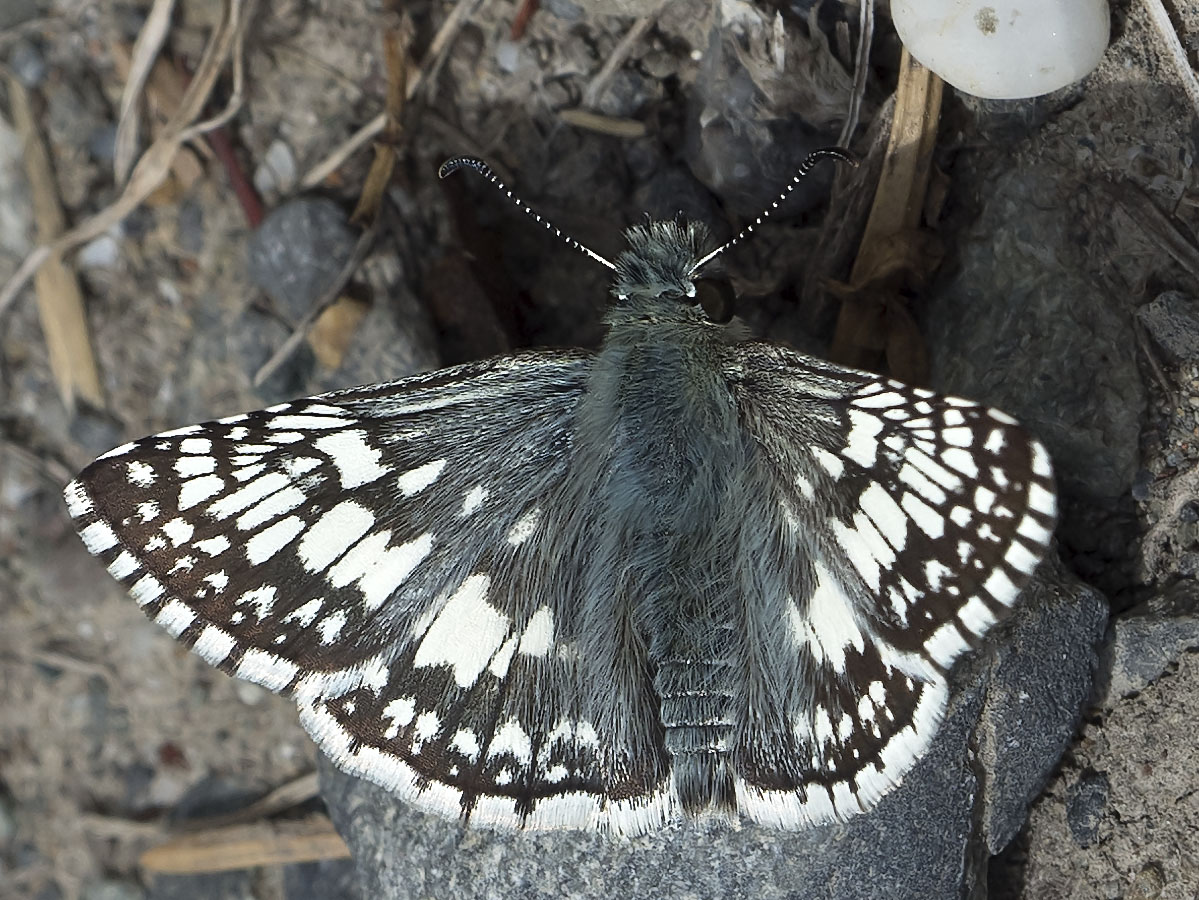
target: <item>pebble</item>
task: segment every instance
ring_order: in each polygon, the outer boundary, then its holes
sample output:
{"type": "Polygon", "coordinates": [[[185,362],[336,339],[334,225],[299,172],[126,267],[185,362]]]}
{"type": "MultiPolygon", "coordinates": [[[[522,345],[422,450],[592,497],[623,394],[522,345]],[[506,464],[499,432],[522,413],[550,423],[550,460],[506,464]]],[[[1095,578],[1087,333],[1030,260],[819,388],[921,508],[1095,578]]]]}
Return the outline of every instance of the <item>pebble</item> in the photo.
{"type": "Polygon", "coordinates": [[[1110,781],[1105,774],[1098,772],[1085,772],[1066,789],[1066,818],[1073,838],[1080,847],[1086,848],[1096,843],[1099,836],[1099,827],[1102,821],[1110,790],[1110,781]]]}
{"type": "Polygon", "coordinates": [[[496,63],[502,71],[508,74],[514,73],[519,65],[520,47],[518,43],[508,40],[503,40],[496,43],[495,54],[496,63]]]}
{"type": "Polygon", "coordinates": [[[44,82],[47,72],[47,64],[45,58],[38,47],[33,42],[26,40],[18,40],[12,46],[9,52],[7,62],[9,67],[26,88],[36,88],[44,82]]]}
{"type": "Polygon", "coordinates": [[[291,192],[296,185],[298,176],[296,160],[290,146],[281,139],[275,139],[269,146],[264,156],[255,169],[252,180],[255,187],[260,194],[286,194],[291,192]]]}
{"type": "Polygon", "coordinates": [[[270,295],[287,315],[297,319],[305,313],[313,301],[320,297],[335,279],[352,252],[357,239],[342,209],[331,200],[321,197],[299,197],[282,204],[270,212],[250,239],[248,246],[247,271],[253,283],[270,295]]]}
{"type": "Polygon", "coordinates": [[[892,0],[891,11],[896,31],[911,54],[943,79],[968,94],[989,99],[1019,99],[1039,96],[1072,84],[1089,74],[1099,63],[1107,47],[1110,34],[1110,11],[1106,0],[1041,0],[1035,3],[1019,3],[1014,0],[892,0]]]}
{"type": "Polygon", "coordinates": [[[120,246],[115,237],[110,234],[103,234],[83,246],[76,258],[79,265],[83,268],[111,268],[115,266],[120,256],[120,246]]]}

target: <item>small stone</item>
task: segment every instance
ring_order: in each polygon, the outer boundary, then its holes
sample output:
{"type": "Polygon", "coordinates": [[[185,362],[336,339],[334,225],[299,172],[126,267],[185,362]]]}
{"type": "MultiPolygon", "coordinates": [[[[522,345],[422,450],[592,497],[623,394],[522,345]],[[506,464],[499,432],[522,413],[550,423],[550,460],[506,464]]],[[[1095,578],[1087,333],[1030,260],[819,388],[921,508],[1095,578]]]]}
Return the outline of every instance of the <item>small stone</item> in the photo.
{"type": "Polygon", "coordinates": [[[253,177],[254,186],[260,194],[287,194],[295,187],[297,179],[297,167],[294,155],[288,144],[280,139],[276,139],[269,146],[263,158],[256,168],[253,177]]]}
{"type": "Polygon", "coordinates": [[[1110,791],[1110,782],[1106,774],[1092,771],[1085,773],[1066,789],[1066,817],[1073,838],[1080,847],[1086,848],[1096,843],[1110,791]]]}
{"type": "Polygon", "coordinates": [[[1180,574],[1186,577],[1193,578],[1199,578],[1199,552],[1186,552],[1180,555],[1178,564],[1180,574]]]}
{"type": "Polygon", "coordinates": [[[1152,598],[1125,612],[1113,620],[1106,643],[1101,652],[1101,668],[1107,683],[1099,693],[1103,706],[1112,707],[1123,698],[1138,693],[1157,680],[1170,664],[1190,648],[1199,645],[1199,597],[1190,581],[1180,581],[1162,594],[1152,598]]]}
{"type": "Polygon", "coordinates": [[[86,244],[79,252],[76,258],[79,265],[83,268],[111,268],[115,266],[120,256],[120,249],[119,244],[115,237],[110,234],[103,234],[86,244]]]}
{"type": "Polygon", "coordinates": [[[16,805],[15,800],[1,784],[0,786],[0,847],[6,845],[15,837],[17,830],[16,805]]]}
{"type": "Polygon", "coordinates": [[[204,210],[202,205],[189,198],[185,200],[180,204],[176,223],[178,244],[183,250],[194,255],[199,255],[204,246],[205,231],[204,226],[204,210]]]}
{"type": "Polygon", "coordinates": [[[255,707],[261,704],[269,694],[266,690],[255,684],[243,681],[234,681],[234,688],[239,700],[245,705],[251,707],[255,707]]]}
{"type": "Polygon", "coordinates": [[[1166,884],[1164,869],[1161,863],[1152,861],[1145,864],[1135,876],[1131,885],[1125,896],[1125,900],[1156,900],[1161,897],[1166,884]]]}
{"type": "Polygon", "coordinates": [[[116,134],[116,124],[111,122],[106,122],[94,129],[88,137],[87,144],[88,153],[92,160],[103,165],[110,165],[114,159],[116,134]]]}
{"type": "Polygon", "coordinates": [[[1173,362],[1178,362],[1199,359],[1199,302],[1178,291],[1166,291],[1156,296],[1153,301],[1137,309],[1136,316],[1147,331],[1173,362]]]}
{"type": "Polygon", "coordinates": [[[495,54],[496,63],[502,71],[508,74],[514,73],[519,66],[520,58],[520,44],[510,40],[502,40],[496,43],[495,54]]]}
{"type": "Polygon", "coordinates": [[[1150,496],[1150,489],[1154,479],[1153,474],[1145,469],[1141,469],[1136,472],[1131,488],[1131,494],[1134,500],[1138,502],[1146,502],[1150,496]]]}
{"type": "Polygon", "coordinates": [[[37,88],[45,80],[47,69],[45,58],[38,47],[33,43],[27,40],[18,40],[12,46],[8,55],[8,65],[23,85],[29,88],[37,88]]]}
{"type": "Polygon", "coordinates": [[[107,879],[84,887],[83,900],[142,900],[145,896],[144,891],[138,886],[129,882],[107,879]]]}
{"type": "Polygon", "coordinates": [[[355,247],[356,237],[340,207],[329,199],[318,197],[300,197],[285,203],[270,212],[249,241],[247,264],[248,274],[253,283],[272,297],[286,315],[298,320],[334,281],[355,247]]]}
{"type": "Polygon", "coordinates": [[[584,10],[580,5],[570,0],[542,0],[540,8],[551,15],[563,20],[574,22],[583,18],[584,10]]]}

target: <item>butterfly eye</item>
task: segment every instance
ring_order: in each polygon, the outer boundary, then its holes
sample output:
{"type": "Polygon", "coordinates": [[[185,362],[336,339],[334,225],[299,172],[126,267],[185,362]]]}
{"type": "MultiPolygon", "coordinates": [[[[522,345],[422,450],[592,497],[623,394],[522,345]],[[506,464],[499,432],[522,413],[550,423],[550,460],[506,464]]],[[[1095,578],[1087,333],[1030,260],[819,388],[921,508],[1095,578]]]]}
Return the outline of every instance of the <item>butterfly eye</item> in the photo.
{"type": "Polygon", "coordinates": [[[720,324],[724,324],[730,321],[734,314],[736,297],[730,281],[722,278],[704,278],[696,280],[696,301],[702,308],[710,321],[720,324]]]}

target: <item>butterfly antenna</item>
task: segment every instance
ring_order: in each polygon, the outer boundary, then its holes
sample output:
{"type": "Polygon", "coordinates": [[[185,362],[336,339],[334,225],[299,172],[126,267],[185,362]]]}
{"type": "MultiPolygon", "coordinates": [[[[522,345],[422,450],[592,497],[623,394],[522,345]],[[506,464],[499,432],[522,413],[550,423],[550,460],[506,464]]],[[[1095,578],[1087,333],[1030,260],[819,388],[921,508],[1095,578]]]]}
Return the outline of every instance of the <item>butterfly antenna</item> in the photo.
{"type": "Polygon", "coordinates": [[[857,159],[847,150],[836,147],[816,149],[805,158],[784,189],[772,203],[757,216],[755,220],[744,228],[733,238],[702,257],[691,269],[689,274],[693,276],[714,258],[740,243],[751,234],[777,210],[803,178],[808,175],[815,166],[822,158],[830,157],[855,166],[859,165],[857,159]]]}
{"type": "Polygon", "coordinates": [[[504,184],[483,160],[473,157],[455,157],[444,162],[439,169],[439,178],[444,178],[461,168],[469,168],[481,175],[502,192],[524,212],[532,217],[573,248],[580,251],[611,270],[616,271],[616,265],[564,233],[525,203],[510,190],[504,184]]]}

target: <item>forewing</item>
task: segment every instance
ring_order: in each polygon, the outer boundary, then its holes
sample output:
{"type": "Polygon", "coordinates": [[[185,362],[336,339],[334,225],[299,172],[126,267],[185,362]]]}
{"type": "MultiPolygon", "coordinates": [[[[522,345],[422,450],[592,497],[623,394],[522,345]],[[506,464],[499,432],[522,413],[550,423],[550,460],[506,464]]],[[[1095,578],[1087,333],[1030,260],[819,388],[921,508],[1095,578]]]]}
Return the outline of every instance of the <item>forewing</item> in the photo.
{"type": "Polygon", "coordinates": [[[842,818],[874,805],[923,754],[939,726],[947,700],[946,676],[955,661],[1006,615],[1048,547],[1057,510],[1047,451],[1004,412],[833,365],[772,344],[740,344],[725,369],[765,482],[756,542],[766,533],[769,550],[745,547],[778,571],[763,571],[758,609],[770,620],[758,656],[777,668],[755,673],[764,695],[760,711],[744,723],[736,750],[739,806],[751,818],[784,826],[842,818]]]}
{"type": "Polygon", "coordinates": [[[547,544],[539,534],[571,464],[575,413],[592,360],[583,352],[539,352],[481,362],[382,385],[351,389],[164,433],[117,448],[93,463],[66,490],[67,503],[88,549],[103,560],[152,619],[211,663],[239,677],[294,696],[306,727],[335,762],[431,809],[509,826],[601,825],[644,811],[651,787],[645,779],[614,786],[600,763],[617,753],[581,714],[576,660],[555,650],[570,638],[568,597],[539,595],[525,576],[544,569],[547,544]],[[633,801],[625,806],[603,802],[614,789],[633,801]],[[540,568],[521,558],[542,553],[540,568]]]}

